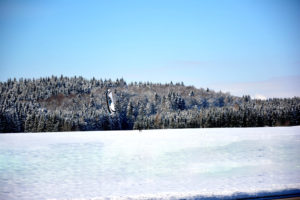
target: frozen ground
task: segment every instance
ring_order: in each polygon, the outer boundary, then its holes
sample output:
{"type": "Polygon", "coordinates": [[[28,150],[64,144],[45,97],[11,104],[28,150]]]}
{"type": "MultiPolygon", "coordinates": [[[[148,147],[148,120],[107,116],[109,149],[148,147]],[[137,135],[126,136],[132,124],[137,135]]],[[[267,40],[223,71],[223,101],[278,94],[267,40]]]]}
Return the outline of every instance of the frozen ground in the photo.
{"type": "Polygon", "coordinates": [[[217,198],[235,198],[294,193],[300,191],[300,127],[280,127],[276,128],[240,128],[206,129],[158,130],[151,131],[87,132],[23,134],[0,134],[0,200],[71,199],[104,199],[108,198],[117,199],[145,199],[149,198],[160,199],[172,199],[187,198],[191,199],[204,198],[210,199],[217,198]]]}

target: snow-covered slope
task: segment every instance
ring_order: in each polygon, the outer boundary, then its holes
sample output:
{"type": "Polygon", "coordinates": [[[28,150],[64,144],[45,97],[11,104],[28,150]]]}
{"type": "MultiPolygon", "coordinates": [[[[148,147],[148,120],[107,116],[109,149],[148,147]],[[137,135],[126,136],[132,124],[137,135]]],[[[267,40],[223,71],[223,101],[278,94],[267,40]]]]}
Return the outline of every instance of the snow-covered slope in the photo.
{"type": "Polygon", "coordinates": [[[201,198],[235,198],[239,197],[273,195],[294,193],[300,191],[300,127],[278,127],[274,128],[241,128],[197,129],[133,131],[91,132],[56,133],[24,134],[0,134],[0,199],[10,200],[23,199],[103,199],[107,198],[124,199],[143,199],[152,198],[156,199],[201,198]]]}

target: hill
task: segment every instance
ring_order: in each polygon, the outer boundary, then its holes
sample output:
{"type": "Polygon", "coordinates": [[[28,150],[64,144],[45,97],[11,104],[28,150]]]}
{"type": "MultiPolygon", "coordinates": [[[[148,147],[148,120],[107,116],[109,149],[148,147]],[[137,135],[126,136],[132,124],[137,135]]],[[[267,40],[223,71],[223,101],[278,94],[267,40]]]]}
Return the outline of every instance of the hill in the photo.
{"type": "Polygon", "coordinates": [[[186,86],[182,83],[169,83],[165,84],[148,82],[144,83],[140,82],[128,83],[122,79],[113,80],[98,80],[94,78],[89,80],[79,77],[52,76],[38,79],[10,79],[5,82],[0,82],[0,132],[33,132],[66,131],[112,130],[150,129],[173,128],[225,127],[248,127],[279,126],[300,125],[300,98],[276,99],[261,100],[253,99],[248,96],[239,97],[233,96],[228,93],[218,92],[208,89],[186,86]],[[112,89],[116,94],[117,100],[116,107],[117,111],[114,115],[108,112],[106,104],[105,93],[108,88],[112,89]]]}

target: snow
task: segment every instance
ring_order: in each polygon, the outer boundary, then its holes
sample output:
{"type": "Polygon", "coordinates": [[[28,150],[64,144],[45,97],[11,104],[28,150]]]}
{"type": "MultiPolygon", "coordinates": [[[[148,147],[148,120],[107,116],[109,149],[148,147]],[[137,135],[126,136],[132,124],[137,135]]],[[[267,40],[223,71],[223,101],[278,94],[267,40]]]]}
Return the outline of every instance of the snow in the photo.
{"type": "Polygon", "coordinates": [[[74,199],[164,199],[235,198],[296,193],[300,193],[300,127],[278,127],[274,128],[224,128],[202,129],[155,130],[143,131],[76,132],[54,133],[18,134],[0,134],[0,199],[11,200],[22,200],[47,199],[51,200],[74,199]]]}

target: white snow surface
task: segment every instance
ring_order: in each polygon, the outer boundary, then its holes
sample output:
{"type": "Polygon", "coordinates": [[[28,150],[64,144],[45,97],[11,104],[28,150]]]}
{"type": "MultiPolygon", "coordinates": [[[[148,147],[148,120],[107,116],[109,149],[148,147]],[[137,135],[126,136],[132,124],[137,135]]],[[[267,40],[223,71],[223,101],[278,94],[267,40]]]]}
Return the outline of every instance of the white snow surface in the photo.
{"type": "Polygon", "coordinates": [[[300,191],[300,127],[253,128],[222,128],[200,129],[188,129],[136,131],[79,132],[16,134],[0,134],[0,200],[27,200],[44,199],[59,200],[72,199],[76,200],[97,199],[199,199],[223,198],[232,199],[239,197],[271,195],[276,194],[286,194],[300,191]]]}

